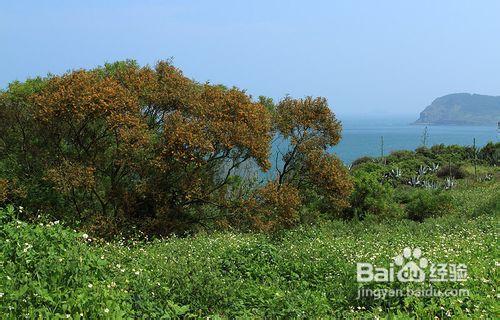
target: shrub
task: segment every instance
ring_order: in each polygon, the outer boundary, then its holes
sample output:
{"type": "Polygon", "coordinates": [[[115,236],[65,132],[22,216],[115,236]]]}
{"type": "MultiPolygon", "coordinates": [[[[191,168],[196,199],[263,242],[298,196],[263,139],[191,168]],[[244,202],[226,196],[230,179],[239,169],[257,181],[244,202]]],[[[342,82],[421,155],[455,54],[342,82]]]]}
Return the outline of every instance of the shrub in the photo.
{"type": "Polygon", "coordinates": [[[425,157],[430,157],[432,156],[432,152],[429,148],[425,146],[422,146],[415,149],[415,153],[425,157]]]}
{"type": "Polygon", "coordinates": [[[395,189],[394,196],[395,201],[400,204],[405,205],[410,202],[413,195],[415,191],[415,188],[410,187],[409,185],[404,185],[406,186],[402,186],[395,189]]]}
{"type": "MultiPolygon", "coordinates": [[[[258,103],[241,89],[198,83],[188,78],[168,62],[160,61],[153,67],[141,67],[132,61],[121,61],[91,70],[77,70],[61,75],[12,83],[5,92],[0,92],[0,116],[7,121],[0,122],[0,178],[17,179],[16,188],[25,191],[26,197],[11,199],[34,211],[49,210],[69,223],[86,226],[107,236],[131,225],[140,225],[161,234],[185,230],[213,219],[204,213],[217,210],[219,215],[232,215],[242,200],[234,197],[232,183],[238,169],[249,163],[255,165],[255,170],[266,171],[270,168],[269,154],[271,137],[276,134],[290,143],[290,150],[283,155],[283,166],[279,172],[276,190],[296,190],[299,195],[309,193],[307,197],[301,197],[297,211],[310,197],[321,200],[322,207],[330,212],[339,211],[347,205],[352,186],[347,170],[340,160],[325,150],[339,142],[341,125],[330,109],[325,98],[293,99],[287,96],[276,107],[269,98],[261,97],[258,103]]],[[[287,209],[286,219],[276,223],[288,225],[297,217],[287,209]]],[[[271,200],[260,197],[263,207],[271,200]]],[[[279,218],[284,212],[276,212],[279,218]]]]}
{"type": "Polygon", "coordinates": [[[393,193],[393,188],[387,184],[381,183],[378,179],[376,175],[364,172],[357,172],[354,177],[354,190],[350,197],[350,207],[345,211],[348,217],[352,218],[356,217],[363,221],[368,215],[378,219],[393,218],[400,216],[402,212],[402,210],[394,200],[393,193]]]}
{"type": "Polygon", "coordinates": [[[387,172],[387,166],[384,165],[379,162],[374,162],[368,161],[370,162],[365,162],[360,164],[352,169],[354,175],[358,174],[357,173],[357,172],[361,172],[370,173],[375,175],[381,177],[387,172]]]}
{"type": "Polygon", "coordinates": [[[496,166],[500,165],[500,142],[495,143],[491,142],[489,142],[482,148],[480,150],[478,154],[479,159],[483,160],[484,161],[490,165],[496,165],[496,166]]]}
{"type": "MultiPolygon", "coordinates": [[[[494,318],[496,302],[495,267],[490,264],[498,242],[498,219],[487,210],[481,217],[467,218],[458,214],[417,223],[409,221],[390,221],[374,224],[369,222],[345,221],[326,222],[314,227],[302,227],[284,231],[275,237],[254,233],[220,232],[180,238],[173,236],[167,239],[151,241],[114,241],[109,243],[85,240],[82,235],[54,223],[26,224],[0,210],[0,290],[0,314],[7,319],[70,318],[74,319],[241,318],[410,318],[494,318]],[[426,259],[436,263],[466,263],[469,271],[466,283],[470,296],[445,296],[411,297],[388,296],[384,299],[359,299],[356,278],[356,262],[370,262],[375,266],[388,267],[394,256],[401,253],[405,246],[420,248],[426,259]]],[[[450,191],[462,202],[464,213],[476,205],[497,199],[498,183],[490,183],[479,188],[450,191]]],[[[415,282],[378,282],[373,285],[363,284],[367,288],[415,290],[415,282]]],[[[418,283],[418,288],[444,290],[465,288],[461,282],[426,282],[418,283]]]]}
{"type": "Polygon", "coordinates": [[[461,166],[454,164],[450,164],[452,165],[445,165],[440,168],[437,172],[436,175],[441,178],[451,177],[457,179],[463,179],[466,175],[466,173],[461,166]]]}
{"type": "Polygon", "coordinates": [[[420,222],[427,218],[434,217],[438,217],[448,213],[453,209],[453,199],[448,193],[444,192],[425,190],[417,190],[411,195],[406,207],[407,214],[409,219],[420,222]]]}
{"type": "Polygon", "coordinates": [[[367,156],[363,156],[363,157],[358,158],[354,160],[351,164],[353,168],[365,163],[375,162],[375,159],[372,157],[367,156]]]}
{"type": "Polygon", "coordinates": [[[392,151],[387,157],[388,162],[390,159],[399,160],[404,160],[411,159],[415,157],[415,152],[408,150],[394,150],[396,151],[392,151]]]}
{"type": "Polygon", "coordinates": [[[465,160],[468,158],[468,154],[467,147],[462,146],[458,145],[449,145],[439,144],[431,147],[430,150],[429,156],[433,159],[440,162],[446,162],[450,161],[456,162],[465,160]]]}

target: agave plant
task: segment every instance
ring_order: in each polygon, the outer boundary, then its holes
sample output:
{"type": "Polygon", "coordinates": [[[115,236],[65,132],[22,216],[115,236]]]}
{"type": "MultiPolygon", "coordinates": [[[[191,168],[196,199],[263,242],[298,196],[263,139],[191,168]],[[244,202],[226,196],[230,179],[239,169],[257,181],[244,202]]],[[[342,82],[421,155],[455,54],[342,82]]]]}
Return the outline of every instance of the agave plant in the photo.
{"type": "Polygon", "coordinates": [[[447,177],[445,180],[445,189],[451,189],[455,187],[456,186],[456,182],[454,178],[450,177],[447,177]]]}
{"type": "Polygon", "coordinates": [[[425,165],[426,166],[421,165],[418,171],[418,175],[420,176],[424,176],[429,170],[429,167],[425,165]]]}
{"type": "Polygon", "coordinates": [[[440,166],[439,165],[439,164],[434,163],[433,162],[429,168],[430,171],[434,173],[438,171],[440,166]]]}
{"type": "Polygon", "coordinates": [[[431,181],[423,181],[423,187],[427,189],[438,189],[439,186],[438,183],[431,181]]]}
{"type": "Polygon", "coordinates": [[[397,168],[391,170],[390,172],[390,176],[394,179],[400,179],[402,176],[402,172],[399,168],[395,167],[397,168]]]}
{"type": "Polygon", "coordinates": [[[483,180],[486,181],[491,181],[493,179],[493,175],[491,174],[486,174],[483,180]]]}
{"type": "Polygon", "coordinates": [[[408,182],[409,185],[413,187],[417,187],[421,185],[422,183],[421,179],[420,181],[420,176],[413,176],[408,182]]]}

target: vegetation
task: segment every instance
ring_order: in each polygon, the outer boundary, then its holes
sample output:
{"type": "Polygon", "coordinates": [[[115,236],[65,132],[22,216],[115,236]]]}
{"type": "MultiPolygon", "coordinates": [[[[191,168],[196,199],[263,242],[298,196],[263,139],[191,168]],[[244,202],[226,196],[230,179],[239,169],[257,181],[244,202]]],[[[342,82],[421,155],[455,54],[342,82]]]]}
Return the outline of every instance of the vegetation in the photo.
{"type": "MultiPolygon", "coordinates": [[[[495,314],[497,270],[493,262],[499,253],[496,237],[496,227],[498,219],[498,182],[489,181],[471,188],[459,187],[449,191],[456,208],[441,218],[430,218],[421,223],[404,220],[395,220],[376,223],[369,221],[333,221],[282,232],[271,237],[264,234],[227,232],[148,242],[140,239],[102,242],[42,218],[31,224],[17,221],[16,216],[24,214],[10,207],[2,212],[0,252],[3,258],[0,271],[1,313],[7,317],[64,317],[69,314],[72,318],[121,317],[196,317],[207,316],[227,318],[240,317],[335,317],[352,318],[396,316],[400,317],[439,318],[457,317],[468,318],[491,317],[495,314]],[[406,246],[419,246],[427,258],[437,261],[461,261],[469,266],[469,278],[465,285],[471,295],[464,297],[395,297],[377,300],[357,299],[356,262],[366,261],[384,265],[406,246]]],[[[438,288],[449,286],[460,289],[461,283],[439,283],[438,288]]],[[[381,288],[390,288],[391,284],[380,284],[381,288]]],[[[397,284],[403,288],[412,284],[397,284]]]]}
{"type": "MultiPolygon", "coordinates": [[[[494,317],[498,273],[493,261],[498,255],[496,232],[500,210],[499,179],[500,143],[490,143],[481,148],[424,144],[415,151],[397,151],[379,158],[362,157],[347,167],[326,150],[340,142],[341,127],[324,98],[285,98],[276,103],[264,96],[256,100],[240,89],[194,82],[168,62],[159,62],[154,68],[138,66],[134,61],[124,61],[93,69],[11,83],[0,95],[0,161],[0,311],[5,318],[259,318],[370,318],[374,317],[461,318],[494,317]],[[470,266],[467,282],[433,283],[435,289],[469,289],[469,296],[453,296],[357,298],[356,263],[365,262],[386,266],[407,247],[419,247],[429,261],[455,261],[470,266]],[[270,155],[273,140],[283,141],[286,148],[270,155]],[[269,180],[262,174],[274,166],[269,180]]],[[[417,289],[418,282],[382,282],[368,285],[370,289],[417,289]]]]}
{"type": "Polygon", "coordinates": [[[406,206],[408,213],[408,218],[417,221],[422,221],[427,218],[432,217],[437,217],[442,216],[451,211],[453,207],[453,203],[450,195],[446,193],[442,193],[433,191],[423,190],[419,190],[411,196],[411,198],[406,206]]]}
{"type": "Polygon", "coordinates": [[[270,99],[261,98],[257,103],[242,90],[192,81],[167,62],[159,62],[154,68],[138,66],[134,61],[124,61],[91,70],[77,70],[63,75],[32,79],[22,83],[14,82],[0,96],[0,117],[5,120],[0,125],[0,172],[2,201],[19,204],[33,212],[49,211],[71,225],[87,228],[92,233],[110,236],[137,226],[149,234],[180,233],[215,224],[242,227],[271,229],[296,225],[297,213],[307,201],[299,191],[306,189],[313,191],[308,197],[320,197],[326,205],[344,207],[351,187],[347,171],[339,160],[326,153],[326,149],[339,141],[341,127],[324,98],[283,99],[276,107],[270,99]],[[265,172],[270,167],[269,154],[271,139],[276,133],[290,140],[293,150],[283,155],[285,164],[278,179],[248,190],[236,171],[246,165],[265,172]],[[289,209],[268,211],[276,206],[276,201],[290,204],[289,209]]]}

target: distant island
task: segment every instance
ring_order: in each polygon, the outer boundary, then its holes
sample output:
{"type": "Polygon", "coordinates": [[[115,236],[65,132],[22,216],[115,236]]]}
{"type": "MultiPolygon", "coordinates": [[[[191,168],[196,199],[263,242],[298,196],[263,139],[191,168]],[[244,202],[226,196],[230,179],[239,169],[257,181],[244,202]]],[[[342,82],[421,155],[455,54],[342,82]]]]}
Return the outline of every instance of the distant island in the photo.
{"type": "Polygon", "coordinates": [[[420,118],[412,124],[447,125],[496,125],[500,118],[500,96],[493,96],[464,93],[457,93],[443,96],[436,99],[420,113],[420,118]]]}

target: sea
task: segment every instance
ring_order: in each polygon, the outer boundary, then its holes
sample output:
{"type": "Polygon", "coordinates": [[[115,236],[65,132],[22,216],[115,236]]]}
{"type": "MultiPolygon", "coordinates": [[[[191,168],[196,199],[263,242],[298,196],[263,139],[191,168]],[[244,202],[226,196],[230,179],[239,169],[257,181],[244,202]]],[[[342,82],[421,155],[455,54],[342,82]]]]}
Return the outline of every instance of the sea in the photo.
{"type": "Polygon", "coordinates": [[[439,144],[452,145],[452,144],[463,145],[473,145],[475,139],[477,146],[483,146],[490,141],[498,143],[500,135],[496,125],[484,126],[471,126],[415,125],[410,124],[416,119],[405,117],[397,117],[385,119],[379,118],[374,119],[357,117],[359,118],[340,118],[343,127],[342,136],[340,143],[332,148],[331,152],[335,153],[344,163],[349,164],[356,159],[363,156],[381,156],[381,142],[383,138],[383,145],[384,155],[396,150],[413,150],[423,145],[424,140],[423,137],[426,136],[425,142],[427,146],[439,144]]]}
{"type": "MultiPolygon", "coordinates": [[[[338,118],[342,124],[342,136],[339,143],[327,152],[335,154],[347,165],[351,164],[354,160],[364,156],[379,157],[382,151],[382,138],[384,156],[396,150],[413,150],[424,145],[424,135],[426,146],[430,147],[438,144],[471,146],[475,143],[477,147],[481,147],[490,142],[499,142],[500,134],[496,126],[460,126],[426,125],[412,125],[413,119],[408,117],[376,118],[338,118]]],[[[245,176],[254,176],[263,181],[277,178],[277,169],[282,167],[282,155],[288,151],[290,146],[286,140],[275,139],[271,148],[270,162],[272,167],[265,173],[259,170],[257,165],[253,162],[249,162],[237,169],[235,173],[245,176]]]]}

